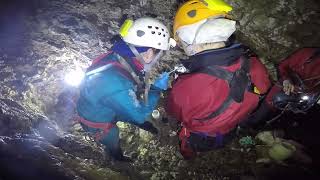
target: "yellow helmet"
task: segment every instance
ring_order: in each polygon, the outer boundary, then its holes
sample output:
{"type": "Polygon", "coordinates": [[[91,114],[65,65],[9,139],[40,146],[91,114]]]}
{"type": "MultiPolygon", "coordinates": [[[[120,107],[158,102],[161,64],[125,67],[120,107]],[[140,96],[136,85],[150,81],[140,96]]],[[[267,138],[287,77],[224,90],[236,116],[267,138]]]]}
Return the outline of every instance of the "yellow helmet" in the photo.
{"type": "Polygon", "coordinates": [[[216,16],[218,17],[220,16],[224,17],[233,9],[230,5],[226,3],[222,0],[191,0],[186,2],[181,6],[180,7],[177,12],[174,20],[173,31],[175,39],[176,39],[176,31],[177,31],[179,27],[186,25],[192,24],[205,19],[216,16]]]}

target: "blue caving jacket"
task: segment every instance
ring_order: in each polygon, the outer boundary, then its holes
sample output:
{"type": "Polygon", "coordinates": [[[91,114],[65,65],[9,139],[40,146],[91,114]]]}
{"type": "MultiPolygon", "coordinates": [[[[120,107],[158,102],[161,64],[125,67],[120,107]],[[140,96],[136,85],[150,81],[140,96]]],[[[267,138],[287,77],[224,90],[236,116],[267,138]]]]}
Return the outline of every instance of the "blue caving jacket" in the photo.
{"type": "MultiPolygon", "coordinates": [[[[156,106],[160,96],[160,90],[150,90],[148,100],[148,105],[145,104],[144,101],[139,99],[136,94],[137,91],[135,82],[127,76],[117,67],[111,64],[110,68],[94,74],[88,75],[85,77],[80,87],[80,97],[77,104],[77,110],[79,115],[87,120],[94,122],[115,122],[119,121],[140,124],[145,122],[156,106]]],[[[112,53],[104,57],[101,61],[106,62],[118,62],[118,57],[115,53],[123,56],[130,57],[129,62],[134,56],[124,43],[122,41],[114,46],[112,53]]],[[[134,64],[132,67],[135,68],[134,64]]]]}

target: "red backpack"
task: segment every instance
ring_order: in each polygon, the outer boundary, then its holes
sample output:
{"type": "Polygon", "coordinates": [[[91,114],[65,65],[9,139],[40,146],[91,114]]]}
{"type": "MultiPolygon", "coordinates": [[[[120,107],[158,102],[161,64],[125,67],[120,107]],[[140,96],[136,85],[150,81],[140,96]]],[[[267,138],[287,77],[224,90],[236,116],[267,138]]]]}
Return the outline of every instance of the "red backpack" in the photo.
{"type": "Polygon", "coordinates": [[[223,135],[231,131],[245,116],[256,108],[259,102],[260,94],[266,93],[270,86],[268,74],[265,68],[256,57],[247,57],[243,55],[239,58],[236,58],[233,64],[227,66],[207,65],[189,74],[183,75],[178,78],[174,84],[167,101],[167,112],[181,122],[182,128],[179,135],[181,142],[181,153],[186,154],[188,150],[183,149],[191,132],[198,132],[216,137],[220,134],[223,135]]]}

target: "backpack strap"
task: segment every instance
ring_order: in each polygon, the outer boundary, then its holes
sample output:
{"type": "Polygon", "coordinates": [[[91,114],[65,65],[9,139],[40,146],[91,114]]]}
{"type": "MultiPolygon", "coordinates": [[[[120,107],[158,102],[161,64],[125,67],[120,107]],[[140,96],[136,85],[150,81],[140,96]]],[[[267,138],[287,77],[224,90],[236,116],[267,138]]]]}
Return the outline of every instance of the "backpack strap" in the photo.
{"type": "Polygon", "coordinates": [[[86,73],[86,76],[90,76],[90,75],[94,74],[107,70],[113,66],[117,66],[121,68],[127,72],[130,76],[136,83],[139,86],[137,87],[141,87],[143,86],[143,82],[142,82],[137,74],[133,69],[126,59],[123,58],[123,57],[116,53],[113,53],[117,59],[118,60],[118,64],[117,62],[109,62],[111,61],[103,62],[102,59],[104,58],[111,53],[107,54],[102,58],[101,58],[93,64],[95,66],[90,67],[86,73]]]}
{"type": "Polygon", "coordinates": [[[230,91],[230,95],[234,101],[235,101],[238,103],[242,102],[244,98],[244,94],[248,89],[248,87],[251,83],[249,72],[250,68],[249,58],[245,57],[246,56],[241,56],[240,59],[241,63],[241,67],[236,71],[233,74],[233,79],[229,83],[230,91]]]}
{"type": "Polygon", "coordinates": [[[311,55],[313,56],[310,56],[306,61],[306,63],[310,63],[314,61],[313,60],[317,59],[318,56],[320,56],[320,48],[316,48],[315,52],[311,55]]]}
{"type": "Polygon", "coordinates": [[[216,77],[220,79],[222,79],[228,82],[228,84],[230,83],[233,78],[233,72],[231,72],[227,70],[221,68],[221,67],[214,65],[210,66],[209,66],[202,69],[196,72],[198,73],[202,73],[210,75],[216,77]]]}
{"type": "Polygon", "coordinates": [[[197,120],[202,121],[206,121],[218,116],[219,115],[223,113],[231,104],[233,102],[234,102],[231,96],[230,97],[230,92],[229,94],[225,100],[216,111],[213,112],[206,117],[201,119],[194,119],[197,120]]]}
{"type": "Polygon", "coordinates": [[[140,81],[139,77],[135,72],[127,61],[121,56],[117,54],[116,54],[119,60],[119,62],[124,68],[127,72],[129,72],[132,77],[139,87],[143,86],[143,82],[140,81]]]}
{"type": "Polygon", "coordinates": [[[218,78],[227,81],[228,84],[230,89],[229,93],[227,97],[217,110],[213,112],[206,117],[201,119],[195,119],[201,121],[205,121],[213,118],[216,117],[224,112],[231,104],[234,101],[239,103],[243,101],[245,91],[248,91],[248,86],[249,88],[252,84],[250,80],[249,69],[250,71],[250,63],[248,57],[244,56],[240,56],[241,66],[237,71],[233,72],[223,69],[218,66],[213,66],[207,67],[199,71],[198,72],[207,74],[218,78]]]}

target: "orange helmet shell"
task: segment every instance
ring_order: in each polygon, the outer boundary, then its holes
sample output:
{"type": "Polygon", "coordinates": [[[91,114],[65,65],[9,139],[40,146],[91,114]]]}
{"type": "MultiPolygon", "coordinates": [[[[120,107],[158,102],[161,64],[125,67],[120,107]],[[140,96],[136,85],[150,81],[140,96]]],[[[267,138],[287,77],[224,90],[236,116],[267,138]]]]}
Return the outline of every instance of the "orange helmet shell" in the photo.
{"type": "Polygon", "coordinates": [[[220,16],[224,17],[226,16],[228,12],[232,10],[232,7],[226,3],[222,0],[191,0],[186,2],[178,9],[174,20],[173,31],[176,40],[176,32],[178,28],[185,25],[189,25],[208,18],[211,17],[220,17],[220,16]]]}

